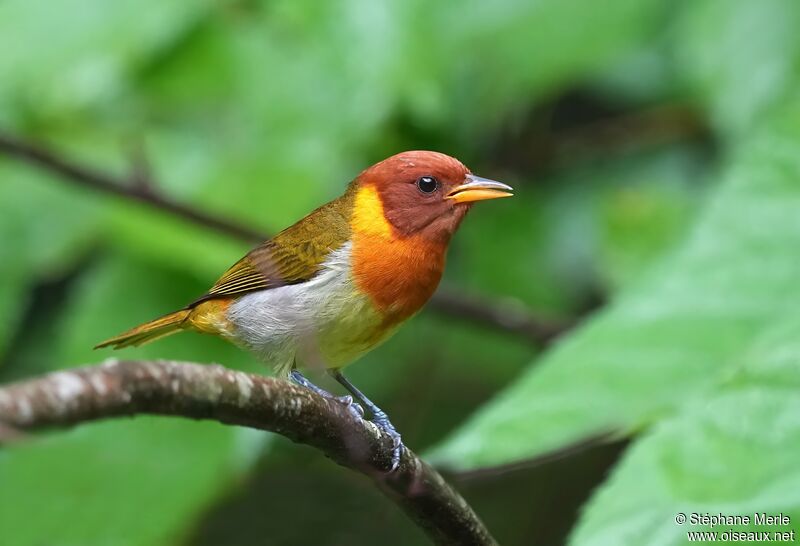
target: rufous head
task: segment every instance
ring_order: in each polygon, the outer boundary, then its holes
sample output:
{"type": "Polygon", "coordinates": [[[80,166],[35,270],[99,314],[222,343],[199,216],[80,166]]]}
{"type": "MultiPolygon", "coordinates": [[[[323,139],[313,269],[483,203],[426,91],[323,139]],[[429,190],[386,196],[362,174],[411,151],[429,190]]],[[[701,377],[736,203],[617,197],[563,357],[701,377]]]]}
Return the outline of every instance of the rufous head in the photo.
{"type": "Polygon", "coordinates": [[[359,187],[373,187],[379,196],[385,217],[399,236],[421,236],[428,239],[441,241],[446,243],[455,231],[473,203],[478,201],[511,196],[512,187],[501,183],[476,176],[459,160],[441,153],[430,151],[407,151],[392,156],[370,167],[361,173],[354,183],[359,187]]]}

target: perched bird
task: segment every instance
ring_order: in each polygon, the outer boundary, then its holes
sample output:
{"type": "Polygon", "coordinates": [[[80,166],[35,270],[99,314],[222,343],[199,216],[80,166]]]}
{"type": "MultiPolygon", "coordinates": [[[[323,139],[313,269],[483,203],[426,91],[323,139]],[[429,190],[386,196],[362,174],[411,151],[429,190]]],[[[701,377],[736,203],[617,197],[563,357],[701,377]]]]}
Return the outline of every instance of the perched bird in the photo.
{"type": "MultiPolygon", "coordinates": [[[[207,293],[184,308],[134,328],[99,344],[97,348],[111,346],[116,349],[143,344],[185,329],[217,335],[255,353],[257,357],[273,367],[276,372],[325,396],[333,396],[312,384],[297,370],[297,366],[325,369],[371,412],[373,422],[394,438],[393,469],[399,462],[402,440],[386,415],[343,376],[340,370],[388,338],[405,321],[418,312],[435,291],[442,275],[449,240],[475,201],[511,196],[512,187],[473,175],[458,159],[432,151],[409,151],[392,156],[364,170],[352,181],[343,195],[317,209],[303,219],[257,247],[232,266],[207,293]]],[[[338,398],[349,405],[354,401],[348,396],[338,398]]],[[[354,407],[363,415],[360,404],[354,407]]]]}

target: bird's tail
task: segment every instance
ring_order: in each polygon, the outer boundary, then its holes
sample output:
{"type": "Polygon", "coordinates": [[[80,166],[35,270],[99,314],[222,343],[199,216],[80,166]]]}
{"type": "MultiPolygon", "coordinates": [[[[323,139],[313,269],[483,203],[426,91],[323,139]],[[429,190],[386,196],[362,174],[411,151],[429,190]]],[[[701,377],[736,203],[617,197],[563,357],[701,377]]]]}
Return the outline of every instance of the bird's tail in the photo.
{"type": "Polygon", "coordinates": [[[182,309],[138,326],[105,341],[95,346],[95,349],[112,346],[115,350],[131,346],[138,346],[175,333],[188,326],[186,320],[191,312],[191,309],[182,309]]]}

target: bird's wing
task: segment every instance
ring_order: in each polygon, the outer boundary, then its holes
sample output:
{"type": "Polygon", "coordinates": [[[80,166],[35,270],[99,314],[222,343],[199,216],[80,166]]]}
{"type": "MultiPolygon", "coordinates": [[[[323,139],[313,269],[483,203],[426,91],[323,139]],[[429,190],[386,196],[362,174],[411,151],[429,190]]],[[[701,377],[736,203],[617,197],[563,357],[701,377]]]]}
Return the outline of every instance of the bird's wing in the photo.
{"type": "Polygon", "coordinates": [[[254,249],[228,269],[206,294],[197,300],[193,305],[213,298],[239,295],[244,293],[304,282],[315,276],[330,253],[339,248],[348,240],[350,235],[349,222],[350,201],[347,195],[319,208],[300,221],[254,249]]]}

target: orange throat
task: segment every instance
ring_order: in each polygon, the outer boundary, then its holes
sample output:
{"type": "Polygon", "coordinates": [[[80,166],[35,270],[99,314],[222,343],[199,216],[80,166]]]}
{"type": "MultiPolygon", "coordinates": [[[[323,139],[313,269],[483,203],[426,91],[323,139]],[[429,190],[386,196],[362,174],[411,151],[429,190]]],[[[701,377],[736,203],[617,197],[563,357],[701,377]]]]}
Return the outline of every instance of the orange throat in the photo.
{"type": "Polygon", "coordinates": [[[415,314],[428,300],[437,288],[445,265],[446,245],[417,236],[398,236],[386,219],[380,198],[373,187],[366,186],[358,189],[352,219],[352,272],[358,288],[368,296],[389,325],[401,322],[415,314]]]}

